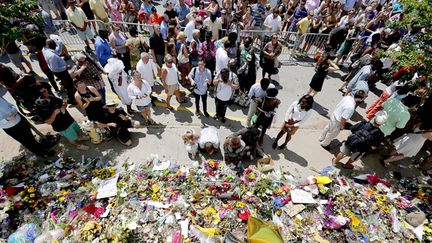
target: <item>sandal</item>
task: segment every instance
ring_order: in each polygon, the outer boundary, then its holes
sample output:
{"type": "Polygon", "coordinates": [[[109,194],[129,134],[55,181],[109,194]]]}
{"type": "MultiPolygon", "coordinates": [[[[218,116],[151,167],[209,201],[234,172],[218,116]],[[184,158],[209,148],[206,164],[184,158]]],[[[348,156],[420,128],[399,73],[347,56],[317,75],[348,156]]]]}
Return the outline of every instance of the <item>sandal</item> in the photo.
{"type": "Polygon", "coordinates": [[[354,166],[351,164],[344,164],[341,166],[345,169],[350,169],[350,170],[354,169],[354,166]]]}

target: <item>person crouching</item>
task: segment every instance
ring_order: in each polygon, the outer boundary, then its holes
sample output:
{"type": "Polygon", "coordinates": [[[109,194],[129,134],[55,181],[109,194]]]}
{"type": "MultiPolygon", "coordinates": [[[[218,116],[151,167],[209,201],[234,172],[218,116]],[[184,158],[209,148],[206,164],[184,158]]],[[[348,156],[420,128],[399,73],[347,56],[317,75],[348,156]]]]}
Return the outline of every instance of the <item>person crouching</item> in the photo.
{"type": "Polygon", "coordinates": [[[123,145],[130,146],[132,142],[131,136],[128,128],[139,128],[141,124],[138,121],[132,120],[122,108],[118,108],[118,103],[114,101],[110,101],[104,106],[105,114],[103,121],[99,123],[99,127],[105,128],[109,130],[114,137],[123,145]]]}

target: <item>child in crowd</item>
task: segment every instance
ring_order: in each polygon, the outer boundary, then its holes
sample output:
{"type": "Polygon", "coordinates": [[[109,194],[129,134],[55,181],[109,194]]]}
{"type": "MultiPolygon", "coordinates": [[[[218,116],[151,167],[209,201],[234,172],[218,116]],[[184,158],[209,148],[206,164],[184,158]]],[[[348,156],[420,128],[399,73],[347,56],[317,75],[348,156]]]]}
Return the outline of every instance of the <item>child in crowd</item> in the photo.
{"type": "Polygon", "coordinates": [[[198,134],[192,129],[188,129],[183,133],[182,138],[186,147],[186,151],[190,154],[194,160],[198,152],[198,144],[199,134],[198,134]]]}

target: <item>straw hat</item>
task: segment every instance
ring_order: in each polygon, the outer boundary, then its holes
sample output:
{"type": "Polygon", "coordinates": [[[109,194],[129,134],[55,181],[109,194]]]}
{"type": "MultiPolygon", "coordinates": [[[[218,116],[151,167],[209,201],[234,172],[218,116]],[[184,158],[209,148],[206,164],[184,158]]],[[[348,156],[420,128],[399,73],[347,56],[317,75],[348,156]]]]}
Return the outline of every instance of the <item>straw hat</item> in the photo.
{"type": "Polygon", "coordinates": [[[118,102],[114,100],[108,100],[105,105],[104,108],[111,107],[109,106],[113,106],[117,107],[118,106],[118,102]]]}

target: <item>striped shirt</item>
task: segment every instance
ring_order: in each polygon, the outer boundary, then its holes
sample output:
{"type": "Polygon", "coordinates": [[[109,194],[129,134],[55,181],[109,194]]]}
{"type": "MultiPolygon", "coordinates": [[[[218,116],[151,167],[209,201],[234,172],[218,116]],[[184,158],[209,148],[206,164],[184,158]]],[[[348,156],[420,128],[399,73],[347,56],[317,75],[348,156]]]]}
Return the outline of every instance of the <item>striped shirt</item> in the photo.
{"type": "Polygon", "coordinates": [[[260,15],[265,15],[266,11],[265,5],[263,4],[257,5],[259,4],[255,4],[253,5],[252,6],[252,14],[254,18],[255,22],[255,26],[257,27],[261,27],[264,21],[263,17],[260,15]]]}

